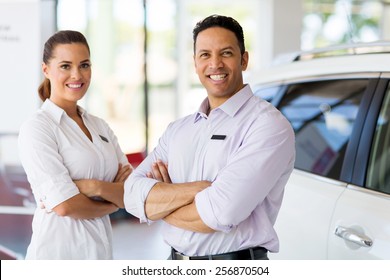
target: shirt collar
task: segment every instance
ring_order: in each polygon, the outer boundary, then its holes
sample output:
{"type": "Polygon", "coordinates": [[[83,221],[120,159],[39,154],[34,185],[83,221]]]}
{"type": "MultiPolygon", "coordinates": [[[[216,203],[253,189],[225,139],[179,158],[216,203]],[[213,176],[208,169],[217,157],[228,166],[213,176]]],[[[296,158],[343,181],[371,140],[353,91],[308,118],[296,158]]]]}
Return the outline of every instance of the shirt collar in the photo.
{"type": "MultiPolygon", "coordinates": [[[[58,123],[60,123],[60,121],[63,115],[65,115],[67,116],[66,112],[49,99],[46,99],[43,104],[42,103],[41,109],[51,115],[54,120],[58,123]]],[[[78,110],[82,116],[86,115],[86,110],[79,106],[78,105],[78,110]]]]}
{"type": "Polygon", "coordinates": [[[207,96],[202,102],[197,113],[196,112],[194,122],[196,122],[201,118],[207,118],[207,113],[209,109],[209,102],[207,96]]]}
{"type": "MultiPolygon", "coordinates": [[[[236,93],[222,104],[218,108],[230,116],[233,117],[247,101],[249,99],[253,96],[253,93],[249,85],[247,83],[241,90],[236,93]]],[[[196,113],[194,122],[198,121],[201,117],[207,117],[207,113],[209,108],[209,103],[208,98],[205,98],[201,104],[197,113],[196,113]]]]}

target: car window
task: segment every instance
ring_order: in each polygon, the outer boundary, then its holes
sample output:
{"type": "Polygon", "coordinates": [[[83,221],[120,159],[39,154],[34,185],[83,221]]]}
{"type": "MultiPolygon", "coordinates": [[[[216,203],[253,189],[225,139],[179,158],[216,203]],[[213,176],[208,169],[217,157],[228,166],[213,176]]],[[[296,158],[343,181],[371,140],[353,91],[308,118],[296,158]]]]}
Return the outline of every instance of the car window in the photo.
{"type": "Polygon", "coordinates": [[[296,135],[296,157],[295,168],[296,168],[335,179],[339,179],[342,165],[347,144],[351,136],[352,130],[363,94],[368,85],[369,79],[352,79],[350,80],[330,80],[289,85],[289,87],[279,106],[280,111],[284,114],[291,123],[296,135]]]}
{"type": "Polygon", "coordinates": [[[254,86],[254,91],[253,89],[254,95],[255,95],[269,102],[271,102],[274,97],[278,92],[280,90],[281,86],[270,86],[266,87],[254,86]]]}
{"type": "Polygon", "coordinates": [[[370,155],[369,163],[367,171],[366,182],[366,187],[385,193],[390,194],[390,126],[389,122],[390,118],[390,87],[388,87],[386,95],[384,99],[380,113],[377,121],[375,133],[371,150],[370,155]]]}

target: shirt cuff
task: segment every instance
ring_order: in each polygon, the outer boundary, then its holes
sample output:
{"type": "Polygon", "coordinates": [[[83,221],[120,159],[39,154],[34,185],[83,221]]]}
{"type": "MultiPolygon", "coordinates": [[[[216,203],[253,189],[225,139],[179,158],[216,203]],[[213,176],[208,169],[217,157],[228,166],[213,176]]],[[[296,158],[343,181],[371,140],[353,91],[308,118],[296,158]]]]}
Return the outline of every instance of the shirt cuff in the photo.
{"type": "Polygon", "coordinates": [[[208,193],[207,189],[198,193],[195,197],[195,204],[199,215],[203,222],[209,227],[216,231],[219,231],[227,233],[230,232],[233,226],[231,225],[224,225],[219,222],[213,210],[212,204],[209,195],[209,191],[208,193]]]}
{"type": "Polygon", "coordinates": [[[41,203],[42,202],[45,207],[46,211],[50,212],[55,207],[63,202],[80,193],[78,189],[74,184],[75,183],[64,183],[60,186],[56,186],[60,188],[53,188],[53,184],[51,181],[46,188],[45,186],[44,188],[46,191],[40,195],[39,199],[41,203]]]}
{"type": "Polygon", "coordinates": [[[136,180],[126,180],[124,187],[125,188],[124,193],[124,202],[127,213],[128,212],[139,218],[141,223],[146,223],[150,224],[154,222],[148,219],[145,212],[145,202],[150,191],[155,184],[160,181],[154,179],[148,178],[139,178],[136,180]]]}

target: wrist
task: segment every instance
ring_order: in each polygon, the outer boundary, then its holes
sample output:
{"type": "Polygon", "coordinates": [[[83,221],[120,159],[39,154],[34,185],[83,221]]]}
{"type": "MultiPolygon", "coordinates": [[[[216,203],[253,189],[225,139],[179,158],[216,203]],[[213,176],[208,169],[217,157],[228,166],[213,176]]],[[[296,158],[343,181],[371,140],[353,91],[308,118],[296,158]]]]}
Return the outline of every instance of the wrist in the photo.
{"type": "Polygon", "coordinates": [[[98,180],[94,180],[93,183],[93,187],[95,194],[95,196],[102,197],[103,193],[103,186],[102,181],[98,180]]]}

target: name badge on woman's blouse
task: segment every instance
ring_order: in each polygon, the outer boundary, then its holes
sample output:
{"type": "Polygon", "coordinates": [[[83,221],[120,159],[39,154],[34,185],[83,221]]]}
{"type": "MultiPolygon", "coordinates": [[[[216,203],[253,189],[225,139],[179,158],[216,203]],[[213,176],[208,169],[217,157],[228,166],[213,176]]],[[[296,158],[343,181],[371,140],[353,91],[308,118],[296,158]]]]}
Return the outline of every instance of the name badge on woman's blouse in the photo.
{"type": "Polygon", "coordinates": [[[108,143],[109,143],[108,139],[105,137],[101,135],[99,135],[102,140],[108,143]]]}

